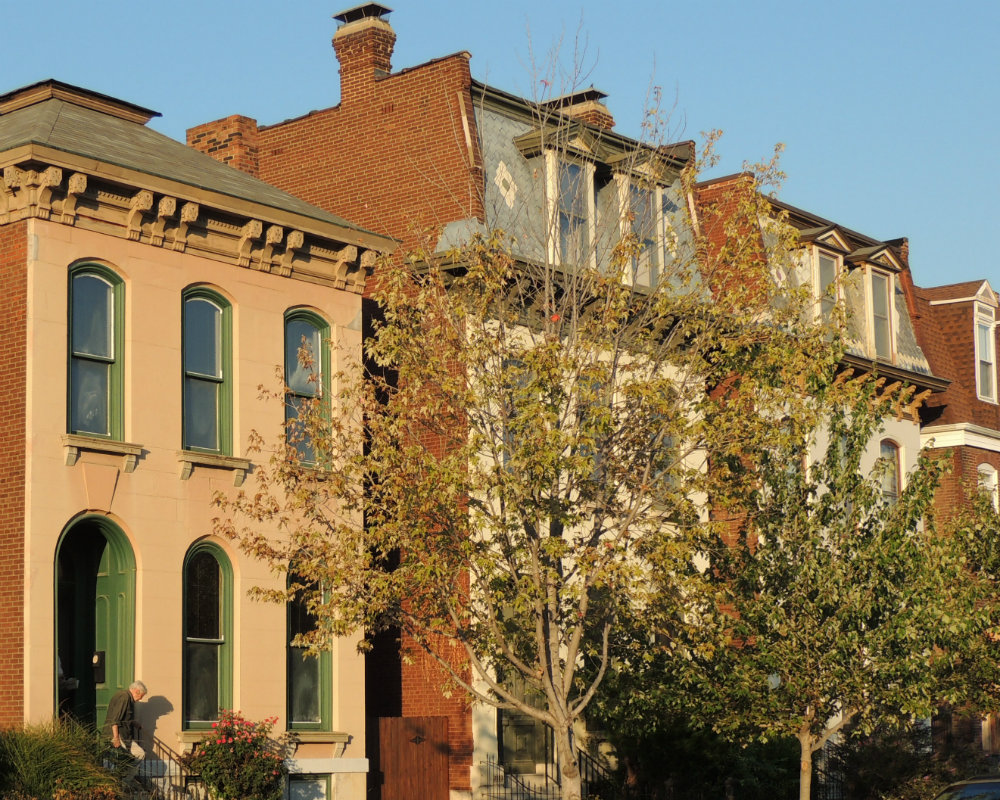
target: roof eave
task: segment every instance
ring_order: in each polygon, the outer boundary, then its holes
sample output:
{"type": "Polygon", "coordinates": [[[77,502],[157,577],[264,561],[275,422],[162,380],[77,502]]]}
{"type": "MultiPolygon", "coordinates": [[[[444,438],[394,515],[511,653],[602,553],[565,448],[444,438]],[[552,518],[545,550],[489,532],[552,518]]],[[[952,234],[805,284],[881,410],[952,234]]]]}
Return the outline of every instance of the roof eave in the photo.
{"type": "Polygon", "coordinates": [[[235,215],[252,217],[336,241],[382,252],[392,251],[397,243],[395,239],[365,230],[335,223],[171,179],[43,145],[30,143],[0,153],[0,168],[35,161],[89,174],[115,182],[138,186],[163,194],[208,205],[235,215]]]}

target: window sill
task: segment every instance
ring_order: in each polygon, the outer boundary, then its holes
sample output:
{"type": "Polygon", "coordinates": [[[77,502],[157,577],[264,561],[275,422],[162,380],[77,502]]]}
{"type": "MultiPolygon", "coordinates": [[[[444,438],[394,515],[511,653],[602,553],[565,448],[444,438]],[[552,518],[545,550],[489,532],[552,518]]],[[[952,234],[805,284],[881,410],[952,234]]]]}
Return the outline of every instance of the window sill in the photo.
{"type": "Polygon", "coordinates": [[[233,484],[237,487],[241,487],[252,464],[249,459],[185,450],[176,453],[181,467],[180,472],[180,480],[186,480],[190,478],[195,466],[233,470],[233,484]]]}
{"type": "Polygon", "coordinates": [[[335,745],[333,757],[338,758],[342,756],[351,738],[350,734],[341,732],[310,730],[293,730],[287,731],[288,740],[296,745],[310,743],[329,743],[335,745]]]}
{"type": "Polygon", "coordinates": [[[61,439],[65,450],[65,464],[72,467],[78,462],[81,452],[95,452],[123,456],[123,472],[132,473],[135,469],[143,449],[142,445],[75,434],[64,434],[61,439]]]}

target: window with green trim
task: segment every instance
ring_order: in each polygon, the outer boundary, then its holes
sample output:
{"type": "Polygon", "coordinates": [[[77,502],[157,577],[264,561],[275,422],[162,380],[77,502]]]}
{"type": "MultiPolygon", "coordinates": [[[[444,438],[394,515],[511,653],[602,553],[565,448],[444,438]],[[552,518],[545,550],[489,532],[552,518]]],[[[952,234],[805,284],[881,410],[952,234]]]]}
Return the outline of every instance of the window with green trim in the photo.
{"type": "Polygon", "coordinates": [[[203,288],[195,288],[185,292],[183,302],[183,445],[185,449],[219,453],[225,455],[231,454],[232,429],[231,348],[231,307],[219,294],[203,288]]]}
{"type": "Polygon", "coordinates": [[[218,717],[219,709],[232,707],[232,569],[228,558],[221,548],[211,542],[202,542],[191,548],[185,559],[183,574],[183,716],[185,729],[208,728],[218,717]]]}
{"type": "Polygon", "coordinates": [[[107,268],[94,264],[84,264],[70,271],[69,294],[69,365],[68,388],[68,429],[72,433],[123,440],[123,419],[124,285],[120,277],[107,268]]]}
{"type": "MultiPolygon", "coordinates": [[[[330,730],[331,702],[330,687],[332,679],[332,657],[330,652],[325,650],[317,656],[308,656],[308,649],[296,643],[296,638],[315,630],[317,621],[301,592],[297,592],[287,605],[287,712],[288,728],[295,730],[330,730]]],[[[290,586],[299,580],[293,574],[289,579],[290,586]]]]}
{"type": "Polygon", "coordinates": [[[309,413],[319,411],[319,402],[329,394],[330,353],[324,344],[329,341],[329,324],[315,313],[301,310],[287,312],[285,319],[284,354],[286,392],[285,415],[286,442],[296,450],[299,460],[312,463],[316,460],[312,438],[309,413]]]}
{"type": "Polygon", "coordinates": [[[288,793],[289,800],[328,800],[332,797],[331,776],[327,774],[297,774],[289,776],[288,793]]]}

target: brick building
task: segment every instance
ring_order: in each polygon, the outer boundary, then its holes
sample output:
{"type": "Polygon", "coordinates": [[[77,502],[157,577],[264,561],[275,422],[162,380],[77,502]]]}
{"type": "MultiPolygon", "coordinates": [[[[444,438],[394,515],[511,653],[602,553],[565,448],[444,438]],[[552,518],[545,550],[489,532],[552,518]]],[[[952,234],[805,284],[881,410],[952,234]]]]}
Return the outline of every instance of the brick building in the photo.
{"type": "Polygon", "coordinates": [[[921,343],[936,371],[952,381],[946,391],[929,399],[923,414],[922,436],[924,444],[938,451],[951,451],[952,472],[944,477],[936,502],[940,512],[946,517],[967,503],[971,495],[981,488],[987,489],[997,502],[997,472],[1000,467],[1000,408],[997,385],[996,343],[997,296],[987,280],[925,288],[915,287],[915,311],[921,343]]]}
{"type": "Polygon", "coordinates": [[[330,359],[359,355],[362,291],[376,252],[392,242],[219,163],[145,127],[155,111],[53,80],[0,95],[0,251],[3,381],[0,417],[0,558],[3,656],[0,660],[0,725],[49,721],[57,711],[101,725],[110,696],[139,676],[151,693],[137,708],[150,774],[168,782],[177,778],[173,755],[205,736],[220,707],[239,708],[252,718],[279,717],[277,729],[295,736],[293,796],[362,798],[365,794],[364,666],[353,641],[339,641],[319,659],[307,660],[289,642],[300,614],[251,601],[246,590],[256,585],[283,587],[279,579],[213,532],[212,495],[254,485],[254,464],[243,448],[251,429],[280,438],[285,410],[259,401],[258,389],[284,361],[289,382],[294,382],[301,336],[316,344],[337,340],[330,359]]]}
{"type": "MultiPolygon", "coordinates": [[[[537,103],[474,80],[470,70],[470,54],[462,51],[393,73],[391,59],[395,38],[386,7],[371,3],[340,13],[333,44],[340,67],[340,104],[269,126],[238,114],[188,130],[189,145],[307,200],[400,240],[403,253],[420,247],[439,254],[467,241],[474,232],[503,229],[519,258],[561,265],[582,257],[600,265],[627,229],[640,227],[627,211],[640,209],[649,246],[635,266],[635,283],[653,285],[669,253],[688,238],[678,172],[692,155],[689,142],[648,149],[616,132],[602,93],[593,88],[537,103]]],[[[412,720],[447,719],[448,782],[452,797],[468,797],[482,781],[480,766],[495,758],[508,773],[536,775],[552,762],[551,748],[539,724],[515,714],[468,706],[463,698],[442,696],[443,674],[430,660],[419,655],[404,661],[390,642],[381,641],[368,661],[368,707],[371,718],[412,720]]],[[[371,720],[369,752],[381,759],[373,773],[376,782],[393,782],[391,757],[374,735],[377,723],[371,720]]]]}

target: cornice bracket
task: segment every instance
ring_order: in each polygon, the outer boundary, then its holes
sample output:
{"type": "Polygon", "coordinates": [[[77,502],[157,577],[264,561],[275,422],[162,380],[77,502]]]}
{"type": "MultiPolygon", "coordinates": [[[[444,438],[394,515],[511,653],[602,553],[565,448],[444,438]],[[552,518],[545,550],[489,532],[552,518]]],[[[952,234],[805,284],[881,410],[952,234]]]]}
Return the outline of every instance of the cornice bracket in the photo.
{"type": "Polygon", "coordinates": [[[174,234],[174,239],[172,245],[172,249],[176,251],[183,252],[186,248],[188,232],[190,225],[196,221],[200,212],[199,204],[192,202],[187,202],[182,206],[180,214],[180,224],[174,234]]]}
{"type": "Polygon", "coordinates": [[[129,240],[136,241],[140,240],[141,229],[144,213],[151,210],[153,202],[153,193],[148,190],[141,190],[130,199],[130,210],[128,213],[126,224],[126,235],[129,240]]]}
{"type": "Polygon", "coordinates": [[[285,277],[290,276],[292,272],[292,265],[295,255],[304,247],[304,232],[297,230],[293,230],[288,236],[286,244],[286,248],[282,256],[278,270],[279,274],[285,277]]]}
{"type": "Polygon", "coordinates": [[[280,244],[284,236],[284,230],[281,226],[275,225],[268,226],[265,236],[265,245],[261,252],[260,256],[259,269],[263,271],[270,272],[274,263],[274,255],[275,247],[280,244]]]}
{"type": "Polygon", "coordinates": [[[251,255],[254,242],[260,238],[263,228],[261,220],[252,219],[244,224],[241,230],[241,235],[237,247],[237,258],[239,267],[249,267],[251,262],[251,255]]]}
{"type": "Polygon", "coordinates": [[[157,218],[152,227],[151,236],[151,243],[156,246],[162,245],[164,238],[164,232],[168,219],[174,216],[176,212],[176,198],[168,196],[164,196],[160,200],[157,207],[157,218]]]}
{"type": "Polygon", "coordinates": [[[87,185],[87,175],[83,173],[73,173],[68,180],[68,185],[65,198],[62,205],[60,222],[69,225],[74,225],[76,218],[76,210],[79,197],[86,191],[87,185]]]}
{"type": "Polygon", "coordinates": [[[61,186],[63,174],[62,169],[51,165],[38,175],[34,200],[33,204],[36,208],[35,214],[38,218],[47,220],[51,217],[53,192],[61,186]]]}
{"type": "Polygon", "coordinates": [[[357,269],[358,249],[355,245],[348,245],[335,252],[335,262],[333,271],[336,288],[345,288],[347,284],[349,274],[357,269]]]}

